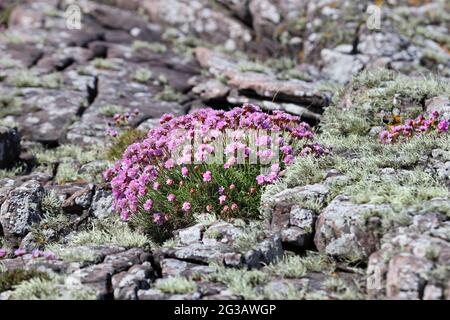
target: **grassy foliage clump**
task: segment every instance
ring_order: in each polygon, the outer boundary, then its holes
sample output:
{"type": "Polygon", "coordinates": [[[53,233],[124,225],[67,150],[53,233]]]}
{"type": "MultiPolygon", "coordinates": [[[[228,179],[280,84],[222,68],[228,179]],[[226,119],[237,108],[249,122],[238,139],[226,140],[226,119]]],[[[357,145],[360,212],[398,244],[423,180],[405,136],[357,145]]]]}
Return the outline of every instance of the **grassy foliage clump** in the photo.
{"type": "Polygon", "coordinates": [[[146,133],[137,129],[128,129],[116,137],[112,139],[112,145],[108,149],[106,153],[107,160],[115,161],[120,159],[125,151],[129,145],[139,141],[145,137],[146,133]]]}
{"type": "Polygon", "coordinates": [[[20,284],[21,282],[29,280],[33,278],[37,278],[46,280],[49,279],[48,275],[43,272],[35,270],[16,269],[14,270],[8,270],[0,273],[0,292],[1,292],[13,289],[13,287],[20,284]]]}
{"type": "Polygon", "coordinates": [[[342,135],[346,136],[351,134],[366,135],[372,127],[385,125],[385,121],[395,121],[395,112],[399,112],[401,118],[414,118],[423,112],[423,104],[426,99],[442,94],[446,95],[450,94],[450,86],[442,80],[434,77],[413,78],[397,74],[385,69],[366,70],[354,77],[349,87],[338,96],[334,104],[325,110],[321,124],[322,131],[335,135],[342,135]],[[342,104],[346,104],[345,108],[342,104]]]}
{"type": "Polygon", "coordinates": [[[197,287],[195,282],[189,279],[182,277],[178,277],[172,276],[174,277],[169,277],[164,279],[160,279],[156,282],[155,287],[161,291],[165,293],[172,294],[184,294],[189,293],[195,291],[197,287]]]}

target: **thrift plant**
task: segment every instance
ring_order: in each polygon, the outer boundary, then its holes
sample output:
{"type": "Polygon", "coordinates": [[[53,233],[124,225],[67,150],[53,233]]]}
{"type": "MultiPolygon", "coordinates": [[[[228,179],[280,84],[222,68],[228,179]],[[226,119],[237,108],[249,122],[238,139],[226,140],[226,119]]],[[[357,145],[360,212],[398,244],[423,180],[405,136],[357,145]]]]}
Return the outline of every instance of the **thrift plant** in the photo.
{"type": "Polygon", "coordinates": [[[106,180],[110,181],[115,199],[115,207],[121,214],[122,218],[139,224],[157,241],[161,242],[170,237],[173,230],[187,226],[194,222],[194,213],[207,213],[214,214],[222,218],[257,218],[262,186],[275,182],[283,173],[285,166],[291,164],[297,156],[319,156],[329,152],[313,140],[314,135],[308,124],[301,122],[299,117],[275,110],[271,115],[262,112],[258,106],[247,104],[229,111],[220,111],[207,108],[177,118],[167,114],[160,119],[160,127],[152,129],[144,140],[130,145],[125,151],[121,160],[117,161],[114,167],[107,170],[104,175],[106,180]]]}
{"type": "Polygon", "coordinates": [[[402,139],[403,138],[410,138],[418,134],[429,133],[435,131],[441,133],[448,132],[449,126],[449,120],[445,119],[439,120],[440,114],[436,111],[432,113],[431,118],[427,119],[422,115],[420,115],[415,119],[407,119],[403,125],[390,126],[388,130],[382,131],[379,135],[380,141],[385,144],[393,143],[402,139]]]}

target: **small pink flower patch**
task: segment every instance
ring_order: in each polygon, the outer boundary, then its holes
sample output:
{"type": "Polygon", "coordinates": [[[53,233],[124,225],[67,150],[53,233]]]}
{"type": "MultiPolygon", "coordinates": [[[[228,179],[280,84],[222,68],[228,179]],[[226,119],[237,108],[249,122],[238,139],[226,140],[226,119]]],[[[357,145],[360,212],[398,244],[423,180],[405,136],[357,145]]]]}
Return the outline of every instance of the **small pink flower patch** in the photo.
{"type": "Polygon", "coordinates": [[[176,197],[174,194],[170,194],[167,196],[167,200],[170,202],[171,202],[175,201],[176,197]]]}
{"type": "Polygon", "coordinates": [[[212,174],[211,171],[206,171],[203,175],[203,181],[206,182],[210,182],[212,178],[212,174]]]}
{"type": "Polygon", "coordinates": [[[189,171],[186,167],[182,167],[181,169],[181,173],[183,177],[187,177],[189,173],[189,171]]]}
{"type": "Polygon", "coordinates": [[[149,211],[151,210],[153,206],[153,202],[152,199],[148,199],[144,204],[144,210],[149,211]]]}
{"type": "Polygon", "coordinates": [[[14,255],[17,257],[18,257],[22,256],[26,254],[26,251],[23,249],[19,249],[21,248],[17,249],[14,251],[14,255]]]}
{"type": "Polygon", "coordinates": [[[186,212],[190,211],[191,208],[191,204],[188,202],[184,202],[182,206],[182,210],[186,212]]]}
{"type": "Polygon", "coordinates": [[[227,198],[225,195],[223,195],[219,197],[219,202],[220,204],[224,204],[227,198]]]}

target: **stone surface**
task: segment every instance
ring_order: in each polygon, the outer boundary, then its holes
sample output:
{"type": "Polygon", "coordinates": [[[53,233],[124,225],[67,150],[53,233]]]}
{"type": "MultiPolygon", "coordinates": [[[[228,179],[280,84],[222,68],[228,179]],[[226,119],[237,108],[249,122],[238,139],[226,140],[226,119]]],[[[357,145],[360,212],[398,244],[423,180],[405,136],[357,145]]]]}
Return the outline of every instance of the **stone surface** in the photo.
{"type": "Polygon", "coordinates": [[[21,152],[20,140],[20,136],[16,130],[4,127],[0,127],[0,169],[10,168],[14,166],[19,159],[20,152],[21,152]]]}
{"type": "Polygon", "coordinates": [[[316,227],[316,233],[314,238],[314,242],[318,250],[334,256],[355,260],[367,258],[370,254],[378,249],[380,233],[381,223],[380,219],[376,217],[376,213],[381,213],[390,209],[389,206],[381,205],[363,204],[363,205],[352,204],[348,197],[344,196],[338,196],[322,211],[317,220],[316,227]],[[366,218],[369,213],[372,217],[366,218]]]}
{"type": "Polygon", "coordinates": [[[0,213],[0,222],[6,240],[15,243],[27,234],[31,225],[40,221],[41,219],[41,201],[44,194],[44,190],[39,182],[32,180],[25,183],[21,186],[11,191],[8,195],[8,197],[1,206],[0,213]]]}

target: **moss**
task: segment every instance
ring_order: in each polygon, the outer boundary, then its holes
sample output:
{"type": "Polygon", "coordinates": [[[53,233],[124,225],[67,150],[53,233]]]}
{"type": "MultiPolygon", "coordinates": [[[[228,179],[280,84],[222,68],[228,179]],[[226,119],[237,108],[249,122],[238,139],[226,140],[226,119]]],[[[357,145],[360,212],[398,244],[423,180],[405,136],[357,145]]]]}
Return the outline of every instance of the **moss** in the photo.
{"type": "Polygon", "coordinates": [[[254,62],[242,62],[238,64],[238,67],[239,71],[244,72],[250,72],[263,73],[267,72],[268,69],[262,64],[254,62]]]}
{"type": "Polygon", "coordinates": [[[59,184],[64,184],[69,182],[82,181],[87,181],[88,177],[82,174],[80,174],[75,164],[71,162],[63,162],[59,164],[55,178],[55,179],[58,183],[59,184]]]}
{"type": "Polygon", "coordinates": [[[90,162],[98,160],[103,159],[102,150],[97,145],[86,147],[82,147],[78,145],[66,144],[54,149],[45,149],[41,146],[37,146],[32,149],[31,152],[36,158],[39,164],[46,165],[51,165],[64,160],[72,160],[77,162],[82,165],[90,162]]]}
{"type": "Polygon", "coordinates": [[[214,269],[214,272],[205,276],[206,281],[211,281],[220,282],[228,286],[228,289],[235,295],[244,297],[246,299],[262,299],[263,297],[262,292],[259,293],[258,286],[266,284],[269,279],[267,274],[259,270],[249,270],[228,268],[222,265],[214,264],[210,266],[214,269]]]}
{"type": "Polygon", "coordinates": [[[277,264],[272,264],[266,267],[265,270],[272,274],[285,278],[300,278],[306,275],[307,270],[305,266],[303,265],[301,256],[286,256],[281,260],[276,263],[277,264]]]}
{"type": "Polygon", "coordinates": [[[8,80],[11,85],[17,87],[32,87],[55,88],[59,88],[61,85],[63,80],[61,75],[57,73],[50,74],[41,76],[36,75],[30,71],[26,70],[22,70],[13,74],[8,80]]]}
{"type": "Polygon", "coordinates": [[[114,62],[107,59],[99,58],[97,58],[92,61],[92,65],[96,68],[98,69],[113,70],[117,69],[117,67],[115,63],[114,62]]]}
{"type": "Polygon", "coordinates": [[[60,213],[61,206],[62,202],[59,198],[55,190],[51,190],[51,191],[45,193],[45,194],[42,200],[41,205],[42,210],[45,215],[49,215],[54,216],[60,213]]]}
{"type": "Polygon", "coordinates": [[[155,284],[155,288],[156,288],[165,293],[172,294],[184,294],[194,292],[197,288],[196,283],[193,281],[186,278],[181,277],[177,277],[170,277],[163,279],[159,279],[155,284]]]}
{"type": "Polygon", "coordinates": [[[251,221],[248,223],[244,223],[242,227],[241,227],[243,232],[234,240],[233,247],[237,250],[243,252],[250,250],[256,246],[262,239],[264,235],[264,229],[261,221],[251,221]]]}
{"type": "Polygon", "coordinates": [[[162,54],[166,52],[167,51],[167,47],[164,44],[156,42],[150,43],[151,42],[141,41],[138,40],[133,42],[133,49],[135,50],[146,49],[151,51],[155,53],[162,54]]]}
{"type": "Polygon", "coordinates": [[[154,246],[153,242],[147,237],[138,231],[136,230],[132,230],[126,223],[112,219],[103,219],[95,222],[90,230],[78,232],[69,239],[68,245],[72,246],[85,245],[92,245],[115,244],[129,248],[134,247],[150,247],[154,246]]]}
{"type": "Polygon", "coordinates": [[[152,72],[147,69],[142,68],[137,70],[133,76],[133,80],[138,81],[136,82],[144,83],[151,79],[152,75],[152,72]]]}
{"type": "Polygon", "coordinates": [[[0,118],[2,118],[9,115],[14,115],[16,116],[21,114],[22,113],[21,104],[22,106],[22,101],[19,97],[14,94],[9,94],[11,95],[4,95],[0,96],[0,118]]]}
{"type": "Polygon", "coordinates": [[[20,283],[20,284],[14,287],[14,290],[11,294],[10,299],[15,300],[73,300],[77,299],[90,300],[96,299],[96,293],[90,289],[86,289],[85,287],[67,287],[64,283],[65,277],[55,275],[48,279],[34,278],[20,283]]]}
{"type": "Polygon", "coordinates": [[[8,270],[0,273],[0,292],[11,290],[15,286],[21,283],[21,282],[29,280],[33,278],[37,278],[45,280],[49,278],[47,274],[43,272],[35,270],[16,269],[14,270],[8,270]]]}
{"type": "Polygon", "coordinates": [[[8,69],[19,68],[21,67],[21,63],[18,61],[13,59],[7,58],[0,58],[0,67],[4,69],[8,69]]]}
{"type": "Polygon", "coordinates": [[[333,135],[342,135],[346,136],[351,134],[366,135],[373,126],[384,126],[384,120],[388,120],[395,108],[400,109],[400,115],[403,119],[416,117],[422,110],[423,103],[427,99],[441,94],[448,95],[450,91],[450,87],[444,80],[434,77],[421,77],[415,78],[397,74],[381,69],[367,70],[354,77],[345,94],[338,95],[341,101],[336,102],[325,110],[320,126],[322,131],[333,135]],[[346,108],[342,107],[343,103],[351,106],[346,108]]]}
{"type": "Polygon", "coordinates": [[[296,288],[293,284],[287,283],[285,287],[283,287],[283,290],[273,290],[269,285],[264,288],[264,297],[265,299],[274,300],[302,300],[306,299],[307,295],[307,285],[304,286],[300,289],[296,288]]]}
{"type": "Polygon", "coordinates": [[[167,85],[165,85],[163,89],[163,91],[159,92],[156,96],[157,99],[160,100],[170,102],[178,102],[181,98],[181,97],[180,93],[176,92],[171,86],[167,85]]]}
{"type": "Polygon", "coordinates": [[[82,264],[86,263],[90,263],[99,262],[99,256],[93,252],[85,249],[81,250],[78,248],[72,248],[64,245],[52,244],[47,246],[46,245],[46,250],[54,253],[59,259],[69,263],[74,262],[82,263],[82,264]]]}
{"type": "Polygon", "coordinates": [[[128,147],[130,145],[142,139],[146,136],[145,132],[135,129],[129,129],[119,135],[118,137],[114,138],[113,142],[106,152],[106,158],[113,161],[121,159],[123,154],[128,147]]]}
{"type": "Polygon", "coordinates": [[[21,167],[16,167],[12,169],[0,169],[0,179],[11,178],[12,178],[19,175],[23,172],[23,168],[21,167]]]}
{"type": "Polygon", "coordinates": [[[124,112],[126,110],[121,106],[112,104],[108,104],[103,106],[98,109],[98,114],[102,115],[106,117],[112,117],[116,114],[120,114],[124,112]]]}

